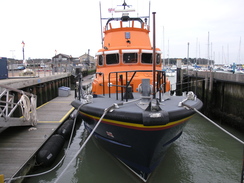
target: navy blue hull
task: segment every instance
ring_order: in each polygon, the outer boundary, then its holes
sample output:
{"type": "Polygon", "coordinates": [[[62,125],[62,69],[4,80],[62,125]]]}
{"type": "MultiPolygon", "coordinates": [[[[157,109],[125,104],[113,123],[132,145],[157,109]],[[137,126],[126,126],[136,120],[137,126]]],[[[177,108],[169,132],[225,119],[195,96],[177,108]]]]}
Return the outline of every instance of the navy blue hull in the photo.
{"type": "MultiPolygon", "coordinates": [[[[165,129],[149,131],[145,130],[132,129],[124,127],[121,127],[104,123],[101,123],[95,132],[94,135],[101,146],[105,148],[108,151],[114,156],[119,159],[128,166],[134,171],[138,174],[145,178],[153,171],[162,160],[168,147],[177,139],[181,136],[184,127],[186,123],[186,120],[177,125],[165,129]]],[[[83,119],[85,119],[86,128],[91,131],[96,123],[92,120],[83,115],[83,119]]]]}
{"type": "MultiPolygon", "coordinates": [[[[161,117],[159,121],[153,117],[147,117],[153,114],[157,114],[158,112],[149,112],[139,107],[136,102],[129,103],[128,105],[124,105],[106,114],[93,134],[98,142],[103,147],[114,156],[120,160],[140,176],[143,180],[147,180],[148,176],[157,166],[162,160],[168,147],[177,139],[181,136],[183,129],[187,122],[195,112],[192,110],[178,105],[178,103],[184,99],[183,97],[172,97],[171,99],[163,102],[160,106],[161,117]]],[[[108,98],[98,98],[93,103],[89,103],[82,106],[81,102],[76,100],[71,103],[77,110],[79,107],[79,114],[85,122],[86,128],[90,131],[92,131],[101,117],[104,111],[104,109],[116,102],[112,99],[108,98]]],[[[186,104],[199,110],[202,106],[202,102],[198,99],[194,101],[187,101],[186,104]]]]}

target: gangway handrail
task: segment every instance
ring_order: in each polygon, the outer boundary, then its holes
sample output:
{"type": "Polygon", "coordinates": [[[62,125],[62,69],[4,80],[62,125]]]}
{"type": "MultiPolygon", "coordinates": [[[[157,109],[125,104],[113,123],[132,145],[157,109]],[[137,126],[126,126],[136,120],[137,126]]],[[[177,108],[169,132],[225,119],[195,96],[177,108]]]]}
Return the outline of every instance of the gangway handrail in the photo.
{"type": "Polygon", "coordinates": [[[35,126],[37,123],[36,104],[36,100],[37,96],[31,93],[20,90],[3,85],[0,85],[0,89],[1,87],[3,89],[0,94],[0,103],[3,105],[0,105],[0,127],[19,126],[31,126],[29,125],[35,126]],[[14,112],[17,108],[20,105],[23,118],[19,118],[13,117],[12,116],[14,112]],[[21,96],[16,103],[14,100],[14,95],[10,92],[15,92],[21,94],[21,96]]]}
{"type": "MultiPolygon", "coordinates": [[[[32,93],[26,92],[22,90],[15,89],[5,85],[1,85],[0,83],[0,88],[4,88],[12,91],[17,92],[22,94],[23,93],[26,95],[30,96],[34,96],[32,95],[37,96],[33,94],[32,93]]],[[[0,96],[1,98],[1,94],[0,96]]]]}

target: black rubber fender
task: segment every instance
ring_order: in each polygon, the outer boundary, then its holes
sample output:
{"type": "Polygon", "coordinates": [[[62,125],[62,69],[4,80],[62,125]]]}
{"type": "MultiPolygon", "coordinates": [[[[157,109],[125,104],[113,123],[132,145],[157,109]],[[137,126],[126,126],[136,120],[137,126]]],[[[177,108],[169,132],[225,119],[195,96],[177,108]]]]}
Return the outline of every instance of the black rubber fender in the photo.
{"type": "Polygon", "coordinates": [[[59,134],[63,136],[65,140],[68,140],[70,137],[72,130],[72,129],[74,122],[74,121],[70,119],[66,121],[60,126],[60,127],[57,132],[57,134],[59,134]]]}
{"type": "Polygon", "coordinates": [[[52,165],[62,148],[63,148],[65,141],[64,137],[59,134],[55,134],[54,136],[53,134],[41,148],[37,153],[36,158],[37,163],[42,166],[44,167],[48,167],[52,165]]]}

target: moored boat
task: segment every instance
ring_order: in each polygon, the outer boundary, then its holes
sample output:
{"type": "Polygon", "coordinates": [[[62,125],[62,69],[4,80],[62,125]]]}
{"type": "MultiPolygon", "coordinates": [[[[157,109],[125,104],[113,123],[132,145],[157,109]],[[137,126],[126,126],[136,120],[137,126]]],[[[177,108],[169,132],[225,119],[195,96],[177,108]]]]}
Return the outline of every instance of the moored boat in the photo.
{"type": "Polygon", "coordinates": [[[198,99],[193,92],[188,92],[187,96],[170,96],[170,82],[166,77],[166,73],[161,70],[161,53],[160,49],[156,48],[154,43],[152,47],[149,37],[149,29],[148,20],[151,16],[137,17],[130,17],[128,13],[131,9],[127,9],[128,6],[124,1],[122,13],[122,17],[107,19],[104,30],[103,47],[97,52],[97,70],[92,85],[92,94],[86,94],[82,91],[76,96],[80,96],[71,103],[78,110],[80,115],[84,121],[87,129],[92,132],[96,140],[109,152],[140,177],[143,181],[147,181],[148,177],[162,160],[167,149],[175,140],[181,136],[183,129],[187,122],[192,116],[195,111],[189,108],[195,108],[199,110],[202,106],[202,102],[198,99]],[[118,27],[114,27],[114,23],[118,23],[118,27]]]}

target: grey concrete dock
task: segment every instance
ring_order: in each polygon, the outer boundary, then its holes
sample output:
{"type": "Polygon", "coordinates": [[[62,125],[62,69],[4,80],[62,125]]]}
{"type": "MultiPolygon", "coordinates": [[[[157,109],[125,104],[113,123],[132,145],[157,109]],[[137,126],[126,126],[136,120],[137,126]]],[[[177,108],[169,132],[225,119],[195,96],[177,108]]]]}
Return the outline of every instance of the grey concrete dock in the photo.
{"type": "Polygon", "coordinates": [[[4,174],[4,179],[22,175],[25,175],[28,171],[35,163],[33,157],[37,151],[45,142],[55,131],[60,125],[64,121],[69,117],[69,114],[73,111],[73,107],[70,104],[74,97],[74,93],[72,90],[70,95],[67,97],[57,97],[44,104],[37,108],[37,112],[38,124],[34,127],[11,127],[0,133],[0,174],[4,174]]]}

